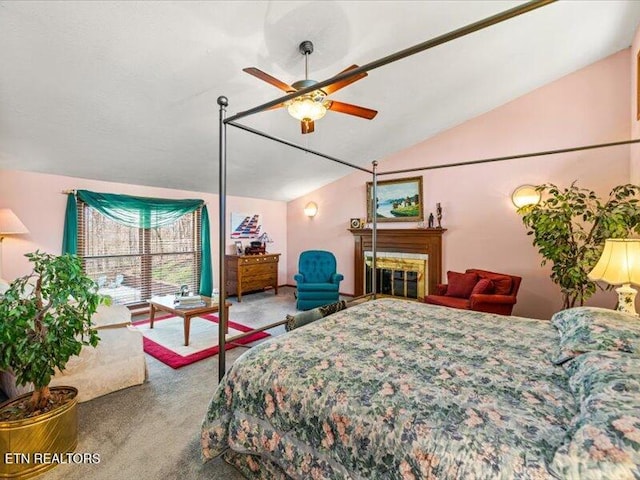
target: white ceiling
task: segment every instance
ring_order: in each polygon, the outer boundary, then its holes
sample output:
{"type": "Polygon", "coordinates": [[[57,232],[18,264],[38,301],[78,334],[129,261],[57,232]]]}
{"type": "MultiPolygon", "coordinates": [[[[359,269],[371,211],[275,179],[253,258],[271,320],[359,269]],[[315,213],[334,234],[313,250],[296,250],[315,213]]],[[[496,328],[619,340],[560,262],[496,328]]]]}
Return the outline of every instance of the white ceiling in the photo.
{"type": "MultiPolygon", "coordinates": [[[[515,1],[321,1],[177,2],[0,1],[0,168],[26,170],[129,183],[211,192],[217,192],[218,114],[217,97],[224,94],[229,100],[229,116],[281,96],[283,92],[241,71],[252,65],[290,84],[304,77],[304,61],[297,49],[301,40],[313,40],[316,49],[309,59],[311,79],[325,80],[353,63],[361,65],[522,3],[515,1]]],[[[371,121],[332,112],[316,123],[316,133],[301,136],[298,123],[282,109],[262,112],[240,122],[331,155],[364,166],[498,106],[529,91],[629,46],[640,19],[640,1],[562,1],[370,72],[368,77],[334,94],[334,99],[379,110],[378,116],[371,121]]],[[[228,194],[288,201],[352,172],[346,168],[228,126],[228,194]]]]}

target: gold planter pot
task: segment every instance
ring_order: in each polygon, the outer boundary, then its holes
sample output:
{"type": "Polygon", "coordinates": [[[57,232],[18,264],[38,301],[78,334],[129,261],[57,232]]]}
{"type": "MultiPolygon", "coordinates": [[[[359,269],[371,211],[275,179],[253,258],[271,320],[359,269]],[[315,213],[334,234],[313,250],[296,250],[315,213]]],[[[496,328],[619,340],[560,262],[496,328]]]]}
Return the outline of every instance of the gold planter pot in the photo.
{"type": "MultiPolygon", "coordinates": [[[[52,387],[51,390],[71,390],[75,394],[73,399],[60,407],[41,415],[29,419],[0,422],[0,478],[21,479],[30,478],[54,467],[61,463],[66,463],[66,454],[74,451],[77,445],[78,437],[77,406],[77,390],[72,387],[52,387]]],[[[0,405],[0,409],[30,396],[31,392],[0,405]]]]}

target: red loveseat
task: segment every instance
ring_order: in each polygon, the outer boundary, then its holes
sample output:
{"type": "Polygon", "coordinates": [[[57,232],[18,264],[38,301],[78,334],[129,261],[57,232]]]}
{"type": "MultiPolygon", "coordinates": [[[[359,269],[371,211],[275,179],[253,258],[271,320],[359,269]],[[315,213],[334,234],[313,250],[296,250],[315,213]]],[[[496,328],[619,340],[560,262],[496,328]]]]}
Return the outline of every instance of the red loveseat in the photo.
{"type": "Polygon", "coordinates": [[[451,271],[447,272],[449,284],[440,284],[436,286],[436,294],[428,295],[423,298],[425,303],[455,308],[507,315],[511,315],[515,303],[522,277],[477,269],[468,269],[464,274],[451,271]]]}

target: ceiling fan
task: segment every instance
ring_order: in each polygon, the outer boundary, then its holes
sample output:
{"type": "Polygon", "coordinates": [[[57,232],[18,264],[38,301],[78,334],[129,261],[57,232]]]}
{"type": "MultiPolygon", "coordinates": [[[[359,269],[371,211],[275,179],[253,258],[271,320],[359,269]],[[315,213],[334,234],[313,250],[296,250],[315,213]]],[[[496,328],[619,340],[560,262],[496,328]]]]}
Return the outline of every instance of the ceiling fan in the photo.
{"type": "MultiPolygon", "coordinates": [[[[272,109],[286,107],[290,115],[301,121],[302,134],[312,133],[314,129],[314,121],[322,118],[330,110],[372,120],[376,116],[378,111],[329,99],[328,96],[348,85],[367,76],[366,71],[352,77],[331,84],[272,107],[272,109]]],[[[297,81],[289,85],[254,67],[245,68],[242,70],[288,93],[292,93],[304,88],[317,84],[318,82],[308,78],[308,57],[313,51],[313,42],[306,40],[299,45],[299,52],[305,56],[305,79],[297,81]]],[[[353,65],[339,73],[343,73],[359,67],[357,65],[353,65]]]]}

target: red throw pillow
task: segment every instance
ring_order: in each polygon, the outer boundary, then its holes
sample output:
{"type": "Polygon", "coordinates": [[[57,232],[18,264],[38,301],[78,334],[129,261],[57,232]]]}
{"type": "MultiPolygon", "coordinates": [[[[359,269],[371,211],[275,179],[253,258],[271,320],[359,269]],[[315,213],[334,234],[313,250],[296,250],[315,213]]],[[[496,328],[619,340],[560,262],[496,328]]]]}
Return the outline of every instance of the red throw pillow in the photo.
{"type": "Polygon", "coordinates": [[[511,293],[512,285],[512,278],[508,276],[495,274],[485,274],[481,277],[486,278],[491,280],[494,286],[494,294],[501,295],[508,295],[511,293]]]}
{"type": "Polygon", "coordinates": [[[462,273],[449,271],[447,272],[448,284],[447,291],[445,296],[469,299],[470,296],[473,289],[478,281],[478,275],[475,273],[462,273]]]}
{"type": "Polygon", "coordinates": [[[511,294],[512,289],[513,285],[513,280],[511,276],[503,274],[497,273],[481,270],[471,269],[472,273],[477,273],[481,279],[485,278],[491,280],[493,284],[494,288],[493,294],[502,295],[507,295],[511,294]]]}
{"type": "Polygon", "coordinates": [[[493,293],[494,289],[493,282],[489,279],[485,278],[481,278],[476,284],[472,290],[471,295],[478,294],[489,294],[493,293]]]}

